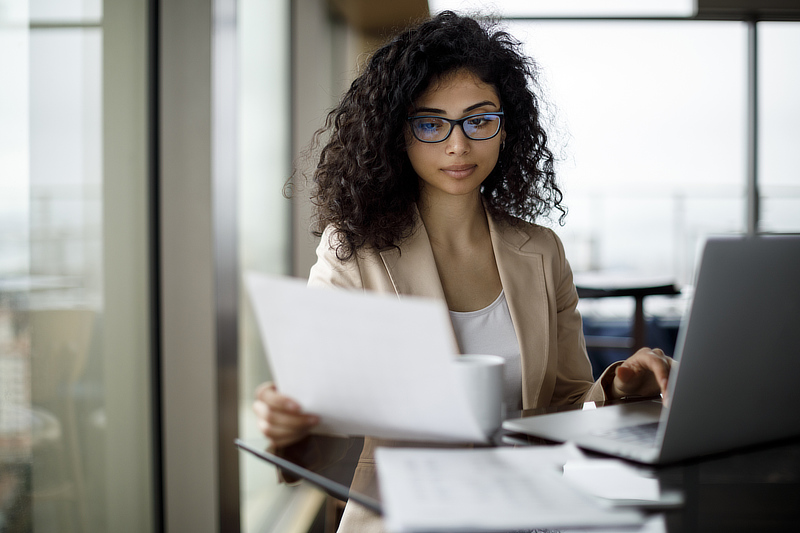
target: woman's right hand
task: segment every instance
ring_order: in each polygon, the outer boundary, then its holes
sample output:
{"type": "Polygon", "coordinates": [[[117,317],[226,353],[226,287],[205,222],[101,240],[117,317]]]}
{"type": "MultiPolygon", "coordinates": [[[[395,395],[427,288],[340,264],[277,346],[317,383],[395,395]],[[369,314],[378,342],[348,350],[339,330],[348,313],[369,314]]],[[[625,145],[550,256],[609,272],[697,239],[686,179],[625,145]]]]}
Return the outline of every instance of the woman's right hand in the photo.
{"type": "Polygon", "coordinates": [[[303,413],[299,405],[292,399],[279,393],[273,382],[265,382],[256,388],[256,399],[253,405],[253,409],[257,416],[259,429],[272,443],[275,447],[279,448],[294,444],[308,435],[312,427],[319,423],[319,416],[303,413]]]}

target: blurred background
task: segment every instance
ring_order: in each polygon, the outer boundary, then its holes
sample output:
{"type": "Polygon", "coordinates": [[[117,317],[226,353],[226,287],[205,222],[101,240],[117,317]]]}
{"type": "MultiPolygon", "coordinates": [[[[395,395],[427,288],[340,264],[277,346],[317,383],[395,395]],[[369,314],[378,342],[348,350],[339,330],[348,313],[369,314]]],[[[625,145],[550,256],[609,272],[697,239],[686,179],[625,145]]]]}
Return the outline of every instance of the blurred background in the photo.
{"type": "MultiPolygon", "coordinates": [[[[374,49],[407,25],[446,8],[498,19],[536,61],[559,176],[569,211],[565,226],[549,223],[562,237],[577,280],[593,296],[650,288],[640,302],[647,342],[670,348],[691,292],[698,250],[708,235],[800,233],[800,2],[787,0],[521,1],[361,0],[0,0],[0,532],[101,531],[331,531],[337,504],[309,487],[279,485],[273,468],[238,454],[232,439],[258,437],[250,408],[254,386],[270,377],[267,362],[239,279],[248,270],[305,277],[315,257],[302,175],[314,168],[307,151],[313,134],[374,49]],[[285,185],[294,172],[293,196],[285,198],[285,185]]],[[[625,297],[586,297],[581,304],[595,368],[629,353],[637,300],[625,297]]]]}

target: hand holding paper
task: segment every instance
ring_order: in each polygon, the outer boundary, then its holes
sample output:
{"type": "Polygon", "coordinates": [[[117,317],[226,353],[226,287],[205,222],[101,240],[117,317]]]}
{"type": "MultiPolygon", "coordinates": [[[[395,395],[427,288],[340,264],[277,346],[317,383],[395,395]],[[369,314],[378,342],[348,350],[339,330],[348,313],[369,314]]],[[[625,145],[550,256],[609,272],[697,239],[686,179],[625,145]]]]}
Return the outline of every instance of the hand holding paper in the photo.
{"type": "Polygon", "coordinates": [[[349,435],[366,435],[391,439],[457,442],[484,442],[488,439],[479,428],[453,366],[458,351],[444,302],[408,297],[402,299],[374,294],[338,290],[308,289],[302,281],[250,273],[246,278],[251,300],[276,384],[281,393],[299,402],[304,412],[320,416],[316,432],[349,435]]]}
{"type": "Polygon", "coordinates": [[[281,448],[295,443],[304,438],[319,422],[319,417],[315,415],[304,413],[299,405],[294,400],[279,393],[272,381],[261,384],[256,390],[256,398],[253,408],[258,418],[259,429],[270,441],[275,446],[281,448]]]}

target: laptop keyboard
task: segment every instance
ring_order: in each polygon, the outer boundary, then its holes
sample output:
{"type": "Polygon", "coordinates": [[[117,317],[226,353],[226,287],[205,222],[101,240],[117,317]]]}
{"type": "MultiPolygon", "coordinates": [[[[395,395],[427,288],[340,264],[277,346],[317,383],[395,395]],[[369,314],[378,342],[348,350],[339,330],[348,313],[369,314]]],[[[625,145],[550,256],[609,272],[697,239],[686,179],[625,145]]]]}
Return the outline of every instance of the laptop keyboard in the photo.
{"type": "Polygon", "coordinates": [[[659,422],[652,422],[643,424],[594,432],[593,434],[600,437],[635,444],[646,446],[654,446],[655,444],[659,422]]]}

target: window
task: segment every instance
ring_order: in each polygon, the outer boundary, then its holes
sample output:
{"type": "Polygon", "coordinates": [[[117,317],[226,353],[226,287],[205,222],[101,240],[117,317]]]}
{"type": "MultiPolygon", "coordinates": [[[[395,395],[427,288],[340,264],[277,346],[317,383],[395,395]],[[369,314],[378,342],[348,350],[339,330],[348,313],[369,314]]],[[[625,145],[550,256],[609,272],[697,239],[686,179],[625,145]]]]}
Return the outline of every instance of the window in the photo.
{"type": "MultiPolygon", "coordinates": [[[[288,275],[290,268],[290,203],[282,194],[283,186],[291,172],[290,147],[289,20],[289,1],[275,1],[239,0],[239,50],[240,58],[239,111],[239,220],[240,280],[249,271],[288,275]]],[[[273,527],[282,517],[297,488],[279,484],[274,469],[264,462],[248,454],[240,454],[241,529],[245,532],[260,531],[273,527]]],[[[250,439],[260,437],[252,409],[253,395],[256,385],[270,378],[267,363],[248,297],[243,286],[240,298],[239,388],[240,396],[240,437],[250,439]]]]}
{"type": "Polygon", "coordinates": [[[555,152],[561,159],[558,171],[570,212],[565,227],[559,229],[575,271],[608,270],[671,278],[683,284],[690,283],[698,242],[710,233],[739,233],[745,230],[746,96],[746,31],[741,23],[653,21],[577,22],[514,22],[509,29],[526,43],[526,49],[540,66],[555,152]]]}
{"type": "Polygon", "coordinates": [[[763,22],[758,24],[759,104],[758,146],[759,150],[759,176],[761,203],[760,208],[760,230],[767,232],[800,232],[800,140],[800,101],[797,97],[800,92],[800,23],[763,22]]]}
{"type": "Polygon", "coordinates": [[[68,530],[82,531],[149,530],[153,529],[150,358],[146,120],[146,35],[144,2],[111,6],[105,12],[101,1],[11,1],[0,8],[0,67],[2,71],[0,127],[0,398],[0,529],[41,531],[68,530]]]}

